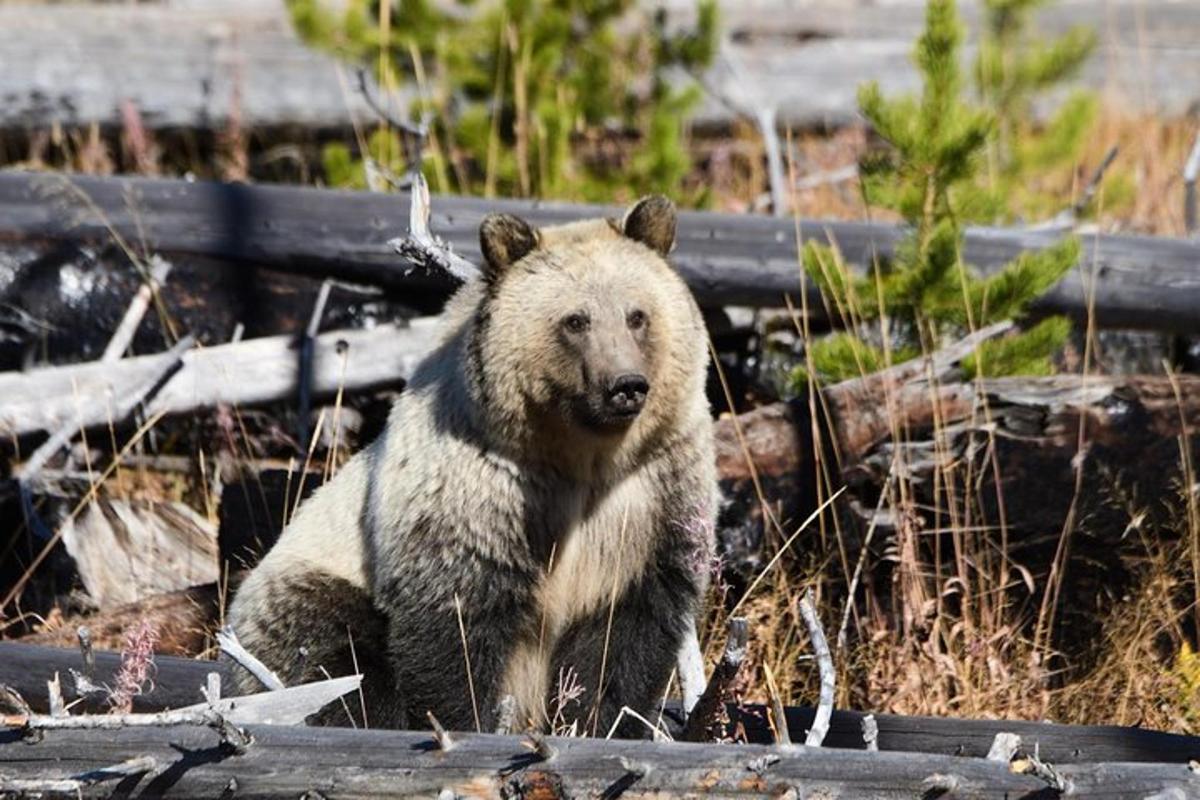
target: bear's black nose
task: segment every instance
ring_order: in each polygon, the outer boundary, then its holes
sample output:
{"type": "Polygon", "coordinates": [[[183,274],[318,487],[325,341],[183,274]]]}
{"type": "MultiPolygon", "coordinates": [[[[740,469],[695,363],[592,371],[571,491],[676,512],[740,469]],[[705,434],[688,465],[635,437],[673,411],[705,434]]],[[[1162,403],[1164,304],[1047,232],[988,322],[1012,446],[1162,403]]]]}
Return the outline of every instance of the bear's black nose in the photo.
{"type": "Polygon", "coordinates": [[[645,376],[638,374],[626,374],[618,377],[612,382],[606,397],[608,407],[615,414],[621,416],[634,416],[643,408],[650,386],[645,376]]]}

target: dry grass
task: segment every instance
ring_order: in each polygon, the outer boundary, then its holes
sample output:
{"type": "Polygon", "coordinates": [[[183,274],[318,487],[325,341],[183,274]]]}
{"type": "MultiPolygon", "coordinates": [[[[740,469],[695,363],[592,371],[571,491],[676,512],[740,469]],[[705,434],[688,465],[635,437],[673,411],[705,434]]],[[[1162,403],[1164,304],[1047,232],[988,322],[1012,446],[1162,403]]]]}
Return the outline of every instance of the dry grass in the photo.
{"type": "MultiPolygon", "coordinates": [[[[1115,477],[1101,502],[1128,522],[1118,549],[1127,580],[1111,591],[1087,596],[1064,587],[1064,572],[1090,569],[1079,557],[1080,539],[1089,536],[1089,520],[1071,508],[1059,529],[1041,532],[1045,540],[1058,543],[1053,560],[1022,566],[1002,512],[1006,505],[990,480],[992,444],[981,439],[978,459],[945,459],[934,475],[932,491],[910,482],[903,464],[895,463],[880,504],[894,522],[867,561],[867,579],[850,608],[847,647],[838,651],[839,706],[902,714],[1037,719],[1077,723],[1141,725],[1190,732],[1200,731],[1200,663],[1194,658],[1200,590],[1200,492],[1191,458],[1194,434],[1183,425],[1174,496],[1140,499],[1115,477]],[[1099,635],[1074,632],[1065,612],[1094,619],[1099,635]]],[[[741,610],[752,622],[744,699],[769,703],[768,672],[786,703],[815,703],[818,680],[796,604],[806,585],[819,587],[826,630],[837,631],[850,585],[845,532],[833,514],[789,552],[741,610]]],[[[1124,116],[1111,109],[1105,112],[1077,170],[1045,177],[1038,189],[1069,199],[1115,142],[1122,155],[1106,178],[1097,226],[1102,230],[1164,235],[1183,234],[1181,168],[1196,131],[1196,123],[1124,116]]],[[[847,133],[838,140],[797,140],[792,151],[801,182],[805,172],[830,172],[837,164],[852,162],[866,142],[847,133]]],[[[864,218],[853,183],[826,184],[795,195],[794,212],[800,216],[864,218]]],[[[1073,365],[1083,380],[1103,358],[1089,332],[1086,349],[1073,365]]],[[[722,630],[719,618],[709,625],[708,653],[714,658],[720,643],[710,632],[722,630]]],[[[744,194],[724,207],[750,207],[754,197],[744,194]]],[[[1079,430],[1079,452],[1088,448],[1086,430],[1079,430]]],[[[768,541],[787,538],[779,528],[768,541]]]]}

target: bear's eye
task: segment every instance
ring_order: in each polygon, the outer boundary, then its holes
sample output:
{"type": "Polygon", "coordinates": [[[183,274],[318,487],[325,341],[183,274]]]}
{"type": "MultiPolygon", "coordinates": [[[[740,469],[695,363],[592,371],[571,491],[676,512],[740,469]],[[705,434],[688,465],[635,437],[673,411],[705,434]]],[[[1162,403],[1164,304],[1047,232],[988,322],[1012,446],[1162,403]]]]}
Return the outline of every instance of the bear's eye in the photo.
{"type": "Polygon", "coordinates": [[[635,330],[639,330],[645,327],[648,322],[648,318],[647,314],[639,309],[635,309],[628,314],[627,319],[627,324],[630,329],[635,330]]]}
{"type": "Polygon", "coordinates": [[[582,333],[586,331],[590,324],[590,320],[585,314],[579,313],[568,315],[563,321],[563,325],[565,329],[572,333],[582,333]]]}

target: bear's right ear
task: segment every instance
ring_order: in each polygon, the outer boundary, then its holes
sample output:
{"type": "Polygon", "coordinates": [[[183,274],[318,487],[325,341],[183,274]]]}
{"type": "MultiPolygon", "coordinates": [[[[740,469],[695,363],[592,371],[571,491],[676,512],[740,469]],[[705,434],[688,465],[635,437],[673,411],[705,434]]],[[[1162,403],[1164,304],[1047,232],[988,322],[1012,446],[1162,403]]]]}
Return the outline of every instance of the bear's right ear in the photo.
{"type": "Polygon", "coordinates": [[[624,235],[643,244],[666,258],[675,245],[676,231],[676,210],[674,204],[664,196],[656,195],[642,198],[626,214],[620,227],[624,235]]]}
{"type": "Polygon", "coordinates": [[[485,260],[484,277],[491,281],[497,277],[509,266],[524,257],[538,246],[538,236],[536,231],[524,220],[509,214],[489,214],[482,222],[480,228],[480,239],[481,249],[485,260]]]}

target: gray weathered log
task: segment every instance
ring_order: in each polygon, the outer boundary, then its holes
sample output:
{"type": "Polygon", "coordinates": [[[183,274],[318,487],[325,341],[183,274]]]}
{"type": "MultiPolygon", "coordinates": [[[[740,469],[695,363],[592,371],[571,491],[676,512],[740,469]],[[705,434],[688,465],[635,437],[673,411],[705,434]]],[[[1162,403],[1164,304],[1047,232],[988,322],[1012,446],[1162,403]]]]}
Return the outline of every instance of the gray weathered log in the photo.
{"type": "MultiPolygon", "coordinates": [[[[9,436],[56,429],[65,423],[78,427],[107,426],[111,414],[103,401],[77,409],[74,395],[95,398],[126,398],[158,372],[165,356],[158,354],[124,359],[114,364],[94,363],[43,368],[22,372],[0,373],[0,435],[9,436]]],[[[179,414],[214,407],[219,403],[245,405],[289,398],[298,387],[298,363],[291,336],[261,338],[189,351],[183,358],[183,365],[146,406],[147,417],[156,413],[179,414]]],[[[435,319],[419,319],[404,327],[385,325],[369,330],[332,332],[316,337],[312,386],[313,395],[332,396],[341,384],[348,392],[396,385],[408,376],[434,343],[435,319]],[[343,349],[347,362],[343,371],[343,349]]]]}
{"type": "MultiPolygon", "coordinates": [[[[62,176],[13,172],[0,174],[0,240],[109,242],[109,225],[131,238],[141,234],[157,253],[200,255],[306,274],[371,284],[415,296],[444,295],[455,283],[444,271],[409,270],[387,243],[404,229],[410,197],[292,187],[150,179],[73,177],[69,187],[62,176]],[[103,221],[78,197],[81,191],[104,215],[103,221]]],[[[1086,285],[1094,277],[1094,308],[1098,325],[1200,333],[1194,298],[1200,290],[1200,242],[1162,238],[1088,235],[1084,237],[1082,263],[1034,305],[1038,311],[1067,313],[1082,319],[1088,312],[1086,285]]],[[[793,220],[684,211],[680,216],[674,262],[702,305],[782,306],[786,294],[796,295],[802,288],[793,220]]],[[[463,257],[479,263],[478,225],[487,212],[502,211],[522,215],[539,226],[600,214],[619,215],[618,208],[526,201],[439,197],[434,198],[430,229],[463,257]]],[[[849,263],[861,267],[891,252],[903,231],[888,223],[801,221],[803,240],[835,240],[849,263]]],[[[1043,248],[1059,240],[1059,232],[976,227],[967,231],[963,257],[985,273],[1004,265],[1022,252],[1043,248]]],[[[822,306],[810,282],[811,308],[818,314],[822,306]]]]}
{"type": "MultiPolygon", "coordinates": [[[[953,786],[955,797],[1004,798],[1036,796],[1048,786],[1039,776],[1015,774],[1007,765],[980,758],[745,745],[670,743],[573,738],[547,739],[555,757],[549,761],[528,750],[522,737],[460,733],[452,750],[441,749],[429,733],[249,726],[252,743],[234,756],[213,731],[198,727],[47,731],[35,745],[20,740],[20,733],[0,734],[0,755],[6,780],[64,780],[99,767],[148,756],[157,761],[157,769],[121,784],[123,793],[146,797],[218,797],[236,787],[236,795],[265,798],[309,796],[346,797],[434,797],[447,790],[463,797],[606,797],[685,793],[690,796],[757,797],[786,793],[833,798],[902,798],[942,796],[939,791],[953,786]]],[[[1181,792],[1190,797],[1200,790],[1200,778],[1184,764],[1080,764],[1056,766],[1055,773],[1080,796],[1103,798],[1141,797],[1158,792],[1181,792]]],[[[113,786],[80,787],[82,796],[111,796],[113,786]]]]}
{"type": "MultiPolygon", "coordinates": [[[[375,118],[348,71],[341,82],[333,57],[302,46],[291,29],[283,4],[261,0],[209,0],[191,2],[0,5],[0,28],[8,33],[0,47],[0,62],[25,67],[0,71],[0,88],[7,101],[0,109],[0,127],[27,130],[54,125],[119,124],[121,100],[136,98],[147,128],[220,129],[236,115],[243,126],[347,126],[352,114],[360,120],[375,118]]],[[[782,125],[807,126],[858,122],[855,90],[863,80],[880,79],[886,92],[916,89],[918,76],[909,56],[920,29],[924,3],[914,0],[883,3],[819,0],[799,4],[785,0],[722,3],[722,26],[732,41],[730,50],[746,64],[743,86],[730,79],[725,91],[741,91],[750,82],[779,104],[782,125]]],[[[1176,78],[1200,73],[1200,14],[1192,3],[1163,0],[1082,0],[1050,5],[1035,18],[1039,32],[1049,35],[1073,24],[1103,25],[1099,49],[1082,70],[1081,82],[1145,110],[1184,115],[1197,98],[1195,82],[1176,78]]],[[[688,0],[645,0],[644,6],[667,6],[671,26],[695,15],[695,4],[688,0]]],[[[697,124],[727,125],[731,112],[715,100],[700,108],[697,124]]],[[[967,2],[961,11],[970,29],[978,31],[979,4],[967,2]]],[[[414,93],[408,82],[391,108],[406,109],[414,93]]]]}
{"type": "MultiPolygon", "coordinates": [[[[1115,726],[1073,726],[1029,721],[950,719],[874,714],[878,732],[876,743],[880,750],[986,757],[998,732],[1019,735],[1025,747],[1038,750],[1043,758],[1054,763],[1121,761],[1186,763],[1190,759],[1200,759],[1200,738],[1136,728],[1115,726]]],[[[45,711],[45,679],[54,672],[80,668],[82,661],[78,648],[59,648],[0,641],[0,684],[10,685],[30,701],[35,710],[45,711]]],[[[134,710],[145,712],[193,705],[210,671],[222,674],[225,684],[230,686],[229,665],[210,661],[157,656],[154,686],[134,699],[134,710]]],[[[867,713],[835,709],[823,749],[864,749],[862,721],[867,713]]],[[[732,721],[744,727],[750,742],[771,743],[772,733],[763,707],[751,705],[728,708],[732,721]]],[[[786,719],[793,738],[800,741],[813,722],[813,708],[786,708],[786,719]]],[[[97,649],[95,653],[97,681],[107,680],[120,663],[119,653],[97,649]]],[[[678,708],[668,706],[668,722],[676,726],[672,734],[678,735],[678,708]]]]}

